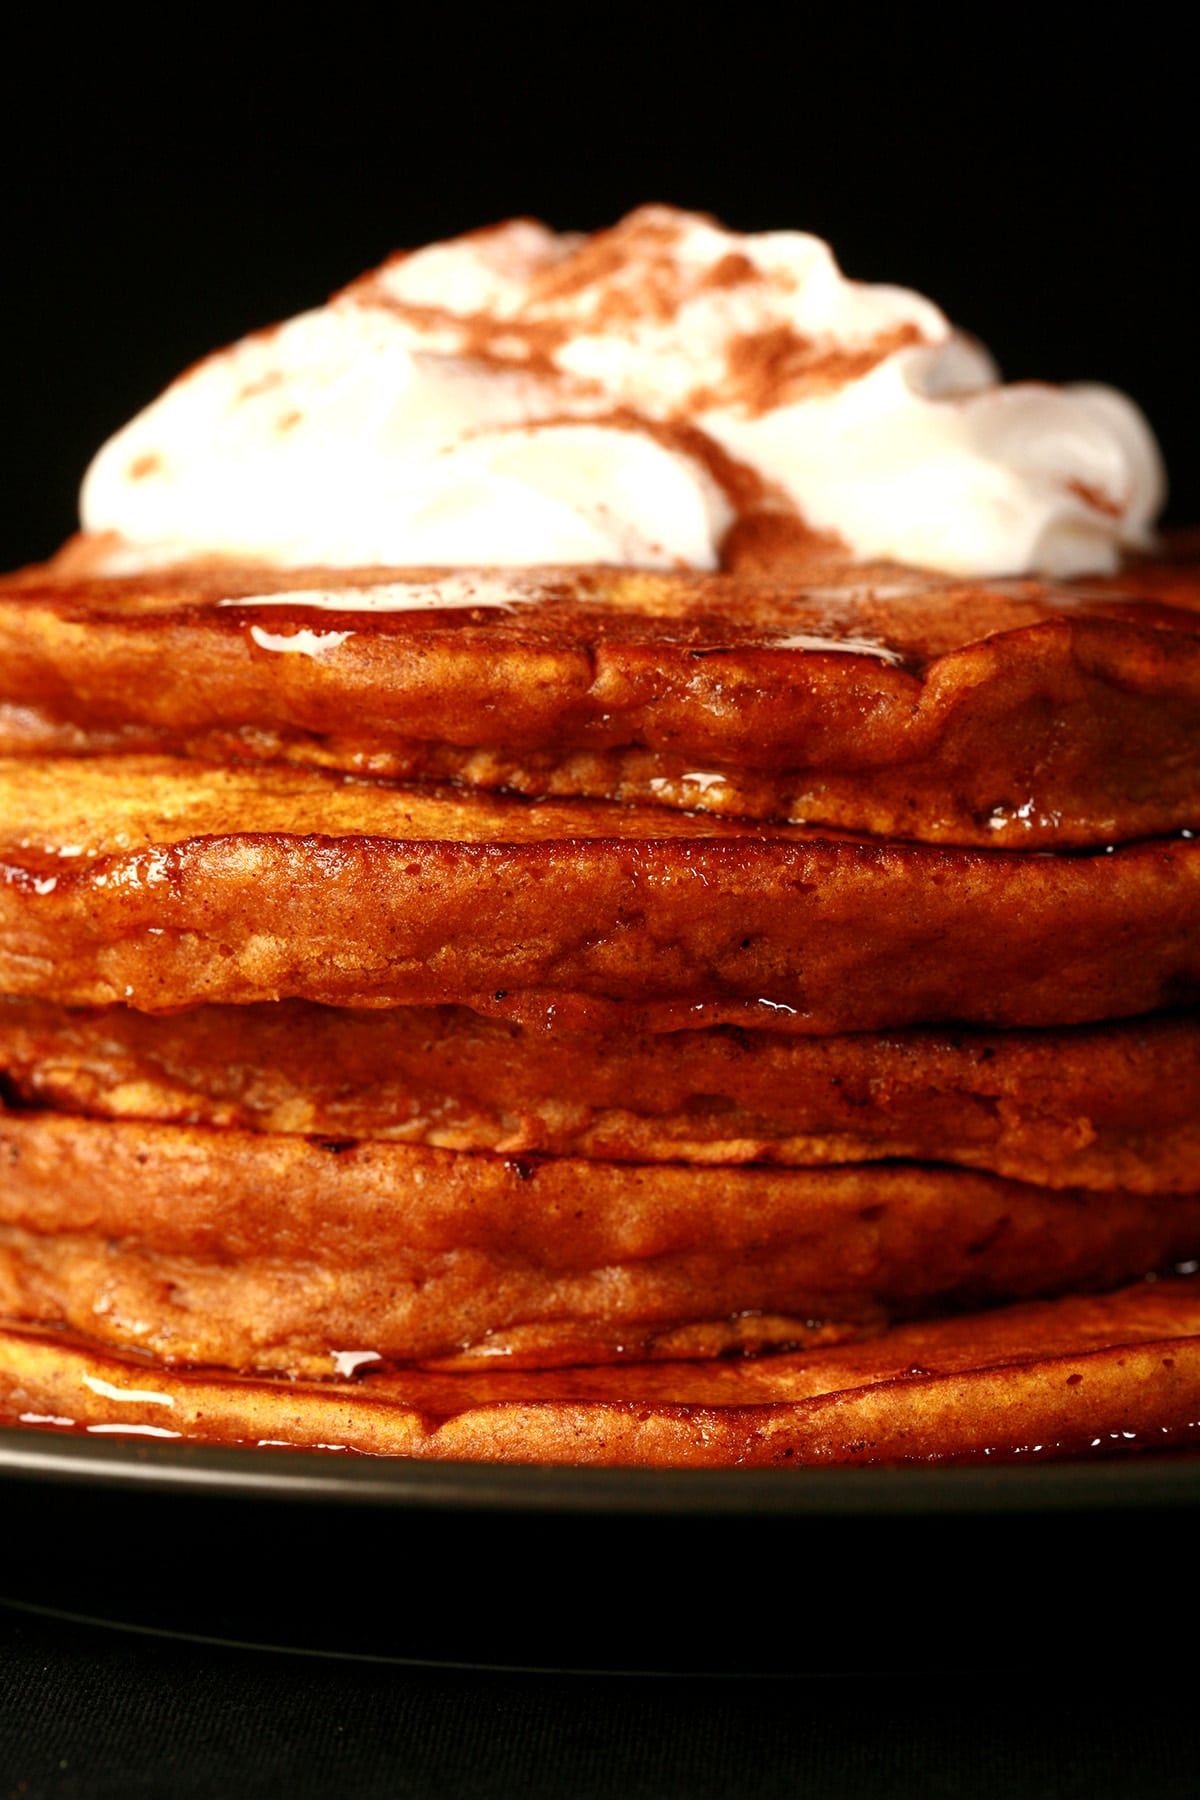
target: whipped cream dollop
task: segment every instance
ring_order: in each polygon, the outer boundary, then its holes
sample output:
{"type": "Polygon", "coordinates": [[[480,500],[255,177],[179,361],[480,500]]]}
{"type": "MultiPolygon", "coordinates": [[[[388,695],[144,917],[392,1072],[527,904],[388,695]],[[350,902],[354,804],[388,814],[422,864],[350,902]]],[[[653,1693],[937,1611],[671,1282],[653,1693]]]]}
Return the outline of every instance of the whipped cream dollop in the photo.
{"type": "Polygon", "coordinates": [[[100,450],[85,479],[81,510],[86,531],[113,534],[112,570],[146,569],[213,552],[283,566],[616,564],[717,569],[736,525],[766,519],[832,539],[858,561],[890,560],[966,576],[1110,573],[1124,549],[1146,547],[1165,492],[1161,458],[1149,426],[1131,400],[1105,386],[1002,385],[990,356],[929,301],[903,288],[847,281],[825,242],[800,232],[735,235],[704,217],[649,205],[597,235],[560,234],[521,219],[393,258],[318,309],[236,343],[192,368],[100,450]]]}

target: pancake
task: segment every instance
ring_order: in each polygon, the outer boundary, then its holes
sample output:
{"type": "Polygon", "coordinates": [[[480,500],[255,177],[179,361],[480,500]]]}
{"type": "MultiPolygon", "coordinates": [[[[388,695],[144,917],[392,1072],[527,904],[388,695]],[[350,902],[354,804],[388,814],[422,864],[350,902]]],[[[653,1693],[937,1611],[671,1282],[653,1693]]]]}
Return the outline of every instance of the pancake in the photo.
{"type": "Polygon", "coordinates": [[[841,839],[793,827],[765,828],[596,802],[546,802],[351,781],[285,768],[221,770],[162,757],[0,763],[0,992],[88,1006],[123,1001],[143,1010],[295,998],[350,1006],[458,1003],[563,1025],[767,1023],[818,1034],[954,1019],[1000,1026],[1070,1024],[1186,1003],[1200,991],[1200,845],[1189,836],[1125,846],[1108,855],[1022,855],[841,839]]]}
{"type": "Polygon", "coordinates": [[[814,1165],[905,1157],[979,1168],[1027,1182],[1149,1194],[1188,1193],[1200,1187],[1200,1023],[1194,1015],[1154,1016],[1099,1026],[1004,1032],[920,1029],[819,1039],[729,1027],[654,1034],[545,1033],[452,1007],[348,1011],[292,1001],[149,1016],[122,1006],[87,1012],[11,999],[0,1002],[0,1087],[15,1104],[95,1117],[299,1134],[340,1141],[380,1138],[466,1152],[531,1153],[641,1163],[814,1165]]]}
{"type": "Polygon", "coordinates": [[[1200,811],[1200,584],[1184,564],[1113,583],[975,582],[825,559],[812,569],[736,569],[712,576],[573,569],[513,573],[313,569],[282,572],[215,561],[147,575],[95,576],[85,541],[61,560],[0,583],[0,754],[52,755],[157,750],[221,761],[278,759],[385,777],[448,779],[537,795],[612,799],[980,847],[1096,846],[1188,827],[1200,811]]]}
{"type": "Polygon", "coordinates": [[[183,1362],[329,1374],[330,1346],[357,1343],[402,1362],[473,1353],[546,1364],[650,1355],[692,1330],[697,1354],[877,1330],[887,1317],[1116,1284],[1200,1250],[1200,1195],[1142,1195],[1047,1189],[962,1170],[906,1164],[808,1169],[615,1164],[562,1157],[499,1158],[391,1144],[321,1143],[272,1134],[80,1119],[37,1112],[0,1115],[0,1158],[7,1175],[0,1201],[0,1316],[73,1326],[98,1338],[183,1362]]]}
{"type": "Polygon", "coordinates": [[[420,1458],[640,1467],[812,1467],[1048,1458],[1194,1446],[1200,1438],[1200,1284],[1193,1280],[1137,1284],[1111,1295],[1029,1303],[981,1315],[906,1325],[862,1345],[815,1348],[795,1355],[577,1369],[450,1374],[393,1370],[325,1383],[236,1378],[207,1371],[179,1371],[105,1353],[66,1335],[0,1329],[0,1418],[45,1428],[253,1445],[303,1446],[420,1458]]]}

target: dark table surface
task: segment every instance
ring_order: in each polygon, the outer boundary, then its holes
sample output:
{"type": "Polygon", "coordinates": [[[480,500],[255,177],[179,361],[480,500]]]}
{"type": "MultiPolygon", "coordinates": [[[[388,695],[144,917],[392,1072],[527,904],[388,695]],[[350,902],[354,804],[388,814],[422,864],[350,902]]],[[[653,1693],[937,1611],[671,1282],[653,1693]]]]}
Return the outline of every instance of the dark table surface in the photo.
{"type": "Polygon", "coordinates": [[[0,1673],[5,1698],[0,1743],[6,1795],[35,1796],[436,1796],[656,1800],[660,1797],[907,1797],[1078,1796],[1096,1800],[1195,1796],[1200,1785],[1194,1684],[1181,1685],[1179,1664],[1162,1642],[1116,1645],[1104,1676],[1085,1685],[1068,1665],[1048,1680],[1016,1667],[987,1680],[970,1671],[949,1676],[705,1678],[541,1675],[419,1668],[240,1650],[111,1632],[0,1609],[0,1673]]]}
{"type": "Polygon", "coordinates": [[[5,1549],[0,1611],[0,1795],[339,1795],[644,1797],[771,1796],[1119,1796],[1124,1800],[1200,1794],[1192,1593],[1200,1464],[1110,1465],[1107,1472],[989,1471],[979,1480],[776,1485],[580,1480],[530,1470],[509,1481],[456,1471],[380,1486],[370,1465],[276,1455],[249,1461],[142,1446],[35,1440],[25,1433],[0,1440],[5,1549]],[[45,1467],[21,1463],[45,1441],[45,1467]]]}

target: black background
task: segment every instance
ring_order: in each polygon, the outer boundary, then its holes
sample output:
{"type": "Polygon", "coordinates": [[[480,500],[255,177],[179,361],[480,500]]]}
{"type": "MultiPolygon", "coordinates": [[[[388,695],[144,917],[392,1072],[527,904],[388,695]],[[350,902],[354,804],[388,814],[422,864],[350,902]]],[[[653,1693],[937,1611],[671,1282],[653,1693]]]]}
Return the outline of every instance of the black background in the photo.
{"type": "Polygon", "coordinates": [[[1106,379],[1135,395],[1160,431],[1172,477],[1171,521],[1200,520],[1191,250],[1194,213],[1194,80],[1184,51],[1149,14],[1107,35],[1098,12],[972,11],[942,30],[897,11],[735,7],[709,17],[690,5],[502,12],[483,28],[456,10],[324,13],[312,26],[285,14],[275,32],[254,37],[235,15],[191,14],[191,42],[169,51],[148,28],[123,40],[99,29],[85,42],[53,15],[33,27],[39,43],[8,61],[0,120],[7,172],[0,223],[6,270],[0,307],[2,567],[48,554],[73,526],[77,483],[95,447],[193,358],[243,332],[311,305],[389,252],[521,212],[560,227],[597,228],[650,197],[713,212],[736,228],[806,227],[830,238],[850,275],[914,285],[989,344],[1009,378],[1106,379]]]}

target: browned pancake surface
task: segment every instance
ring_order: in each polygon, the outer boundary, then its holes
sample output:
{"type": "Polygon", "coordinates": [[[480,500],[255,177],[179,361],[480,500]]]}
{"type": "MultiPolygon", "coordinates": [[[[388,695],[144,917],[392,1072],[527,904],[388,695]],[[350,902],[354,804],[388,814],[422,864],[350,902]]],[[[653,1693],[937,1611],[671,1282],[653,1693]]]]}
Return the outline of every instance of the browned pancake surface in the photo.
{"type": "MultiPolygon", "coordinates": [[[[936,1033],[806,1042],[757,1031],[702,1030],[666,1044],[634,1033],[734,1020],[800,1033],[863,1031],[941,1017],[1016,1028],[1133,1014],[1200,995],[1200,846],[1177,838],[1076,858],[929,848],[742,822],[778,818],[963,846],[1098,846],[1198,823],[1200,623],[1190,571],[1064,589],[887,577],[807,589],[768,574],[701,579],[551,572],[535,607],[383,616],[215,603],[294,581],[244,569],[100,582],[60,569],[8,583],[0,609],[0,881],[0,990],[31,997],[6,1057],[16,1093],[117,1116],[97,1121],[26,1111],[0,1117],[0,1311],[32,1328],[0,1330],[0,1408],[6,1417],[231,1441],[331,1444],[393,1454],[708,1466],[1061,1454],[1179,1441],[1200,1432],[1200,1304],[1187,1281],[878,1330],[886,1316],[1115,1283],[1196,1252],[1200,1230],[1189,1026],[1154,1021],[1135,1056],[1116,1028],[995,1039],[992,1059],[936,1033]],[[437,1075],[419,1074],[421,1015],[369,1015],[338,1028],[392,1030],[386,1076],[337,1081],[314,1007],[284,1007],[219,1082],[225,1015],[139,1021],[103,1049],[72,1025],[47,1054],[39,1001],[164,1008],[285,997],[363,1007],[462,1004],[539,1022],[623,1028],[612,1063],[595,1062],[596,1040],[429,1012],[437,1075]],[[457,1148],[508,1130],[520,1148],[504,1158],[384,1142],[349,1144],[394,1096],[457,1148]],[[948,1167],[741,1167],[747,1159],[914,1155],[940,1134],[945,1154],[1033,1176],[1043,1188],[948,1167]],[[288,764],[515,788],[547,802],[332,779],[288,764]],[[337,1350],[442,1365],[324,1382],[337,1350]],[[191,1373],[176,1363],[289,1370],[290,1382],[191,1373]],[[159,1357],[114,1357],[49,1325],[159,1357]],[[805,1343],[798,1354],[721,1358],[721,1351],[805,1343]],[[165,1060],[139,1029],[177,1031],[165,1060]],[[291,1060],[270,1050],[295,1014],[291,1060]],[[503,1076],[488,1083],[487,1056],[505,1044],[503,1076]]],[[[308,571],[305,585],[391,578],[308,571]]]]}
{"type": "Polygon", "coordinates": [[[119,1359],[69,1337],[0,1330],[0,1416],[14,1422],[94,1432],[139,1432],[211,1443],[277,1443],[426,1458],[623,1466],[788,1467],[1048,1457],[1138,1451],[1200,1439],[1200,1285],[1194,1280],[1141,1284],[1110,1295],[1025,1304],[977,1316],[900,1327],[866,1344],[818,1348],[793,1355],[536,1372],[449,1374],[401,1371],[330,1383],[252,1380],[156,1367],[149,1359],[119,1359]]]}
{"type": "Polygon", "coordinates": [[[393,1139],[461,1151],[531,1152],[633,1162],[824,1164],[886,1158],[912,1158],[973,1166],[1038,1184],[1164,1193],[1200,1188],[1200,1021],[1193,1015],[1036,1032],[910,1030],[816,1039],[728,1027],[655,1034],[545,1033],[452,1007],[353,1011],[287,1002],[149,1016],[121,1006],[93,1012],[0,998],[0,1073],[16,1101],[94,1116],[205,1125],[341,1139],[393,1139]]]}
{"type": "Polygon", "coordinates": [[[601,569],[532,571],[533,604],[390,613],[220,605],[221,600],[291,590],[335,590],[436,571],[275,570],[209,565],[140,577],[99,579],[79,571],[79,555],[0,583],[0,752],[45,754],[114,749],[184,751],[215,760],[282,759],[386,776],[452,778],[534,794],[612,798],[953,843],[1016,846],[1100,844],[1200,824],[1200,581],[1190,564],[1173,564],[1170,582],[1134,568],[1126,584],[960,583],[907,571],[823,570],[819,586],[770,572],[681,577],[601,569]]]}
{"type": "Polygon", "coordinates": [[[970,1171],[899,1163],[814,1169],[615,1164],[570,1158],[498,1158],[383,1143],[350,1145],[228,1130],[97,1121],[36,1112],[0,1115],[0,1315],[68,1325],[178,1361],[327,1372],[332,1351],[358,1346],[401,1361],[472,1353],[545,1364],[664,1353],[708,1355],[732,1346],[853,1335],[892,1316],[1119,1282],[1200,1252],[1200,1196],[1053,1191],[970,1171]]]}
{"type": "Polygon", "coordinates": [[[346,1005],[458,1003],[574,1025],[640,1019],[656,1028],[738,1021],[824,1034],[950,1018],[1003,1026],[1075,1023],[1186,1002],[1200,990],[1200,844],[1186,837],[1127,846],[1109,855],[1021,855],[883,843],[584,802],[549,802],[358,783],[285,768],[220,770],[165,758],[115,758],[0,763],[0,992],[88,1005],[124,1001],[145,1010],[295,997],[346,1005]]]}

